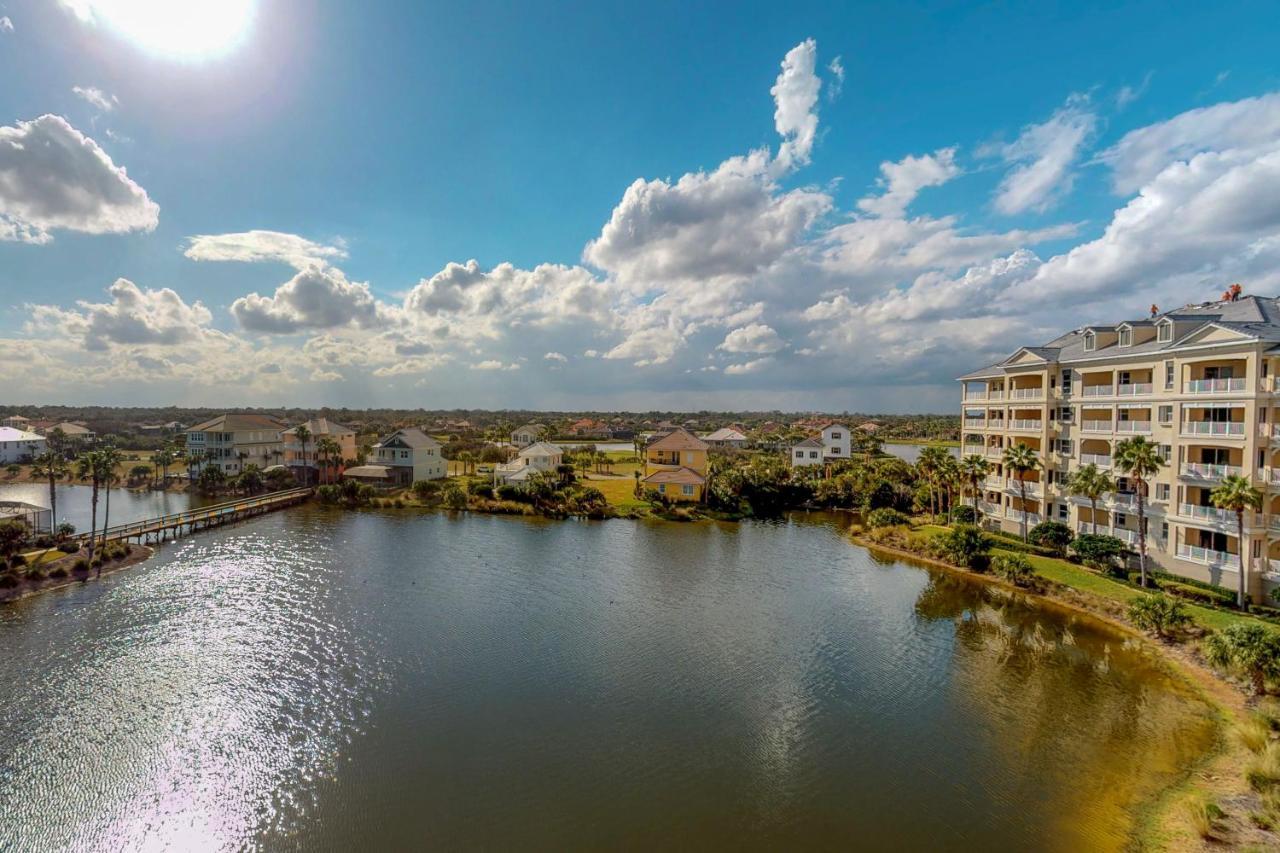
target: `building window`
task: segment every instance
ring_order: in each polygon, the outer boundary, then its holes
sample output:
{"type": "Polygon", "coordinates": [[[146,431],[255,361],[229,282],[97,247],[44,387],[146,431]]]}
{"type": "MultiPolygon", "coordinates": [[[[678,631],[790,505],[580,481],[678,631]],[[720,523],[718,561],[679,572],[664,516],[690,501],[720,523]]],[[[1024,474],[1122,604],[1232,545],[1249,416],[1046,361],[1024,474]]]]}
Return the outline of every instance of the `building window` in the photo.
{"type": "Polygon", "coordinates": [[[842,436],[841,437],[841,433],[837,432],[833,432],[831,438],[832,436],[832,440],[840,440],[842,436]]]}
{"type": "Polygon", "coordinates": [[[1072,408],[1068,406],[1060,408],[1058,415],[1059,420],[1064,423],[1072,423],[1072,408]]]}
{"type": "Polygon", "coordinates": [[[816,451],[810,451],[808,456],[812,459],[817,459],[818,457],[818,452],[816,451]]]}
{"type": "Polygon", "coordinates": [[[1158,411],[1158,415],[1160,423],[1165,424],[1170,424],[1172,420],[1173,409],[1172,405],[1160,405],[1158,411]]]}
{"type": "Polygon", "coordinates": [[[1160,538],[1167,541],[1169,534],[1169,525],[1167,521],[1161,523],[1161,531],[1160,538]]]}
{"type": "Polygon", "coordinates": [[[1086,331],[1083,337],[1083,347],[1085,351],[1094,351],[1096,346],[1096,337],[1095,333],[1091,331],[1086,331]]]}
{"type": "Polygon", "coordinates": [[[1068,519],[1068,506],[1065,504],[1059,504],[1058,507],[1058,516],[1061,521],[1066,522],[1068,519]]]}
{"type": "Polygon", "coordinates": [[[1125,528],[1127,519],[1124,513],[1116,513],[1114,517],[1114,527],[1125,528]]]}
{"type": "Polygon", "coordinates": [[[1158,500],[1167,501],[1170,496],[1170,485],[1166,483],[1156,483],[1156,499],[1158,500]]]}
{"type": "Polygon", "coordinates": [[[659,488],[658,489],[659,493],[664,494],[665,494],[666,490],[666,483],[661,483],[663,484],[659,484],[659,488]]]}
{"type": "Polygon", "coordinates": [[[1171,390],[1174,386],[1174,361],[1164,361],[1165,375],[1165,390],[1171,390]]]}
{"type": "Polygon", "coordinates": [[[1158,325],[1157,334],[1157,340],[1162,343],[1166,343],[1172,341],[1172,323],[1168,321],[1163,321],[1158,325]]]}
{"type": "Polygon", "coordinates": [[[1131,346],[1132,340],[1132,330],[1128,328],[1124,328],[1119,331],[1118,344],[1121,347],[1127,347],[1131,346]]]}
{"type": "Polygon", "coordinates": [[[685,496],[693,496],[694,492],[694,487],[691,485],[682,485],[682,494],[685,496]]]}

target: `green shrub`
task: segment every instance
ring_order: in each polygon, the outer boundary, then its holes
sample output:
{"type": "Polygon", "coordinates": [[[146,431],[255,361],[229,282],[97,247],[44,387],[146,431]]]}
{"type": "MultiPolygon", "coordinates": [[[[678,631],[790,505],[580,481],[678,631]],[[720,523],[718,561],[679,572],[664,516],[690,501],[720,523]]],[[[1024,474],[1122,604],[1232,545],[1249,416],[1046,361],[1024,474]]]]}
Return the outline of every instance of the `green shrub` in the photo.
{"type": "Polygon", "coordinates": [[[978,527],[971,525],[956,525],[941,536],[936,537],[935,541],[942,557],[953,564],[979,571],[985,571],[989,564],[990,541],[978,527]]]}
{"type": "Polygon", "coordinates": [[[893,527],[909,524],[910,518],[903,513],[888,507],[884,507],[870,511],[866,517],[866,523],[870,528],[893,527]]]}
{"type": "Polygon", "coordinates": [[[61,565],[57,565],[47,573],[49,578],[62,578],[67,577],[68,573],[67,569],[61,565]]]}
{"type": "Polygon", "coordinates": [[[955,507],[953,510],[952,518],[955,523],[960,523],[971,524],[976,522],[976,517],[973,506],[961,505],[955,507]]]}
{"type": "Polygon", "coordinates": [[[1141,594],[1128,605],[1128,617],[1138,629],[1151,633],[1162,639],[1170,638],[1192,621],[1182,602],[1169,596],[1159,593],[1141,594]]]}
{"type": "Polygon", "coordinates": [[[442,499],[445,506],[450,509],[464,509],[468,506],[467,494],[457,483],[449,483],[442,490],[442,499]]]}
{"type": "Polygon", "coordinates": [[[1225,590],[1210,590],[1199,586],[1173,581],[1160,581],[1158,584],[1160,588],[1171,595],[1205,604],[1232,607],[1235,602],[1235,595],[1225,590]]]}
{"type": "Polygon", "coordinates": [[[1128,548],[1122,540],[1108,535],[1081,534],[1070,543],[1069,547],[1087,566],[1114,574],[1123,571],[1123,559],[1128,553],[1128,548]]]}
{"type": "Polygon", "coordinates": [[[1055,556],[1062,556],[1066,554],[1068,547],[1075,537],[1069,526],[1057,521],[1043,521],[1035,526],[1029,533],[1028,537],[1030,542],[1053,552],[1055,556]]]}
{"type": "Polygon", "coordinates": [[[1235,623],[1218,633],[1210,635],[1204,642],[1204,652],[1210,663],[1227,670],[1239,672],[1249,678],[1256,695],[1264,695],[1266,679],[1280,674],[1280,634],[1258,623],[1235,623]]]}
{"type": "Polygon", "coordinates": [[[7,572],[0,575],[0,588],[4,588],[6,589],[16,587],[20,582],[18,577],[11,573],[7,572]]]}
{"type": "Polygon", "coordinates": [[[433,480],[419,480],[412,483],[411,490],[415,498],[422,502],[427,502],[441,491],[441,482],[433,480]]]}
{"type": "Polygon", "coordinates": [[[58,545],[58,549],[64,553],[69,554],[74,554],[80,550],[80,546],[78,542],[69,542],[63,542],[58,545]]]}
{"type": "Polygon", "coordinates": [[[78,572],[87,572],[90,568],[90,563],[86,558],[82,557],[76,560],[72,566],[72,570],[78,572]]]}
{"type": "Polygon", "coordinates": [[[494,496],[494,490],[491,484],[481,481],[473,481],[467,484],[467,494],[491,500],[494,496]]]}
{"type": "Polygon", "coordinates": [[[94,568],[98,568],[103,565],[104,559],[101,553],[96,553],[90,561],[90,565],[94,568]]]}
{"type": "Polygon", "coordinates": [[[1054,556],[1052,551],[1042,546],[1023,541],[1020,536],[999,530],[987,531],[987,536],[991,538],[994,546],[1006,550],[1011,550],[1043,556],[1054,556]]]}
{"type": "Polygon", "coordinates": [[[21,568],[27,564],[27,560],[25,556],[19,553],[15,553],[9,556],[8,563],[11,568],[21,568]]]}
{"type": "Polygon", "coordinates": [[[994,557],[991,562],[992,571],[998,576],[1020,587],[1027,587],[1033,584],[1036,577],[1035,570],[1028,558],[1024,554],[1016,553],[1010,554],[999,554],[994,557]]]}

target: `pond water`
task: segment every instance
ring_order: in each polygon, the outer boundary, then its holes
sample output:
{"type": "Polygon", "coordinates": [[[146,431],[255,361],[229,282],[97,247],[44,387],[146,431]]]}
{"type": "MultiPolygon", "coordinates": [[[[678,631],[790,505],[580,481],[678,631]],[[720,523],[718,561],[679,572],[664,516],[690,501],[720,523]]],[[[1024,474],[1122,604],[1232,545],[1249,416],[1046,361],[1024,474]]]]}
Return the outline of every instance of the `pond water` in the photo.
{"type": "Polygon", "coordinates": [[[180,540],[137,569],[0,608],[0,849],[681,848],[923,850],[1119,850],[1129,842],[1140,805],[1169,783],[1216,737],[1210,710],[1145,652],[1095,623],[1042,609],[947,574],[876,556],[850,543],[841,516],[798,514],[778,523],[704,524],[552,522],[506,517],[384,511],[347,512],[308,505],[180,540]]]}
{"type": "MultiPolygon", "coordinates": [[[[882,446],[884,452],[900,457],[910,463],[916,462],[926,445],[885,442],[882,446]]],[[[960,455],[960,449],[956,447],[947,447],[948,452],[958,459],[960,455]]]]}
{"type": "MultiPolygon", "coordinates": [[[[110,513],[109,522],[112,526],[183,511],[214,501],[195,494],[162,491],[135,491],[117,488],[110,490],[110,513]]],[[[58,521],[70,521],[80,533],[88,531],[92,516],[92,487],[83,485],[61,484],[56,486],[58,521]]],[[[46,507],[50,505],[48,486],[37,483],[12,483],[0,485],[0,500],[19,500],[46,507]]],[[[107,490],[100,490],[97,523],[101,527],[107,507],[107,490]]]]}

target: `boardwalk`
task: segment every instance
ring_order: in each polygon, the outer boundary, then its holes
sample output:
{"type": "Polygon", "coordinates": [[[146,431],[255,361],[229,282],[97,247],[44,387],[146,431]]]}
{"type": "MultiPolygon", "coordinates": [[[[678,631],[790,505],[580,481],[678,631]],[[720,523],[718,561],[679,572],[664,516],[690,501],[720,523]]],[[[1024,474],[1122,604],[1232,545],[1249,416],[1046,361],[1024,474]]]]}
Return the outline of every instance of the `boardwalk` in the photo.
{"type": "MultiPolygon", "coordinates": [[[[140,542],[161,541],[167,538],[176,538],[184,534],[255,516],[300,503],[309,498],[314,490],[310,488],[295,488],[210,505],[178,513],[141,520],[110,527],[105,532],[105,541],[136,539],[140,542]]],[[[82,542],[88,539],[88,532],[74,537],[82,542]]],[[[100,540],[104,538],[103,531],[95,531],[100,540]]]]}

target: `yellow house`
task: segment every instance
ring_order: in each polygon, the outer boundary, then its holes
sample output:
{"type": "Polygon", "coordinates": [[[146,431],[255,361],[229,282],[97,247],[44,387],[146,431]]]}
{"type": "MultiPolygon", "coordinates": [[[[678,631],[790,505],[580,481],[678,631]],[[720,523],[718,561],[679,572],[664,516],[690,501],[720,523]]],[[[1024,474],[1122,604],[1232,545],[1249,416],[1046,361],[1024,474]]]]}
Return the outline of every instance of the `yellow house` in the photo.
{"type": "Polygon", "coordinates": [[[645,449],[645,474],[643,481],[646,489],[653,489],[668,500],[680,502],[698,502],[704,498],[708,468],[708,444],[683,428],[677,429],[651,442],[645,449]]]}

